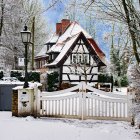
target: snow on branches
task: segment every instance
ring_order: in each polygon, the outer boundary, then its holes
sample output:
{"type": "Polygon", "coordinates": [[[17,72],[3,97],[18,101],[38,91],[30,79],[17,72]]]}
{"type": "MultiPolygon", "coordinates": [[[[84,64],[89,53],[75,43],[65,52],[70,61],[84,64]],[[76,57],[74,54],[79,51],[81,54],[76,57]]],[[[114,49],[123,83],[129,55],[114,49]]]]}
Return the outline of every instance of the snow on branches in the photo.
{"type": "Polygon", "coordinates": [[[136,125],[138,125],[140,129],[140,66],[136,65],[132,64],[134,65],[130,65],[128,71],[128,79],[130,83],[130,87],[129,89],[130,93],[134,95],[133,103],[131,111],[133,116],[135,119],[136,125]]]}

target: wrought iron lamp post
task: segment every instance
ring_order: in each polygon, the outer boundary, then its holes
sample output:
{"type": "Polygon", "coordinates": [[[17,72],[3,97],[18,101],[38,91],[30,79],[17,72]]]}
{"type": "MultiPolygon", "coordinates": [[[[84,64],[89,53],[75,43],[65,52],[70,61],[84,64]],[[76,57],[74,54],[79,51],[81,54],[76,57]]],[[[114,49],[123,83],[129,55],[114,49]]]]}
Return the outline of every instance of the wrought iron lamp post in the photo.
{"type": "Polygon", "coordinates": [[[25,88],[29,87],[28,80],[27,63],[28,65],[27,55],[28,57],[28,45],[30,44],[31,36],[31,32],[27,30],[27,26],[25,24],[23,31],[21,31],[21,37],[22,41],[25,46],[25,62],[24,60],[25,66],[25,79],[24,88],[25,88]]]}

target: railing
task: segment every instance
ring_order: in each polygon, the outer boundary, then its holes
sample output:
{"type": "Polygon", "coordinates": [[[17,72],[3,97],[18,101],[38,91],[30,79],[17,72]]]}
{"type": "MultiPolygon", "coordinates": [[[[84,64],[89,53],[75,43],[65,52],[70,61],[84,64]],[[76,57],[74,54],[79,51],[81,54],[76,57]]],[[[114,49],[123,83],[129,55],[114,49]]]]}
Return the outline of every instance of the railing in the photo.
{"type": "Polygon", "coordinates": [[[84,83],[80,83],[80,84],[74,87],[64,90],[56,92],[42,92],[38,94],[37,105],[37,111],[38,116],[43,117],[65,117],[69,118],[90,119],[103,119],[108,120],[106,119],[115,120],[121,120],[128,121],[130,120],[130,116],[129,111],[131,101],[128,95],[119,95],[102,91],[94,88],[84,83]],[[91,92],[86,92],[87,90],[91,92]]]}

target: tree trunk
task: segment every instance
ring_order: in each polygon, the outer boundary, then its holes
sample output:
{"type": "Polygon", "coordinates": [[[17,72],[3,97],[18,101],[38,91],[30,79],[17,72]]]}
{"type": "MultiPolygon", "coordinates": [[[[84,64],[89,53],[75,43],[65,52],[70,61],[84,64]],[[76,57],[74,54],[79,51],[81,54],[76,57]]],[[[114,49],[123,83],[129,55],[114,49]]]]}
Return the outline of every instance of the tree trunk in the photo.
{"type": "Polygon", "coordinates": [[[1,11],[0,24],[0,38],[2,34],[3,22],[4,10],[4,7],[3,0],[1,2],[1,11]]]}
{"type": "Polygon", "coordinates": [[[133,13],[129,13],[129,11],[127,5],[126,0],[122,0],[122,2],[124,9],[126,17],[126,19],[128,26],[130,34],[132,41],[134,54],[137,62],[139,65],[140,60],[137,50],[136,36],[134,31],[131,29],[132,27],[130,22],[133,22],[133,27],[136,27],[135,23],[134,25],[135,22],[130,20],[130,16],[133,16],[131,14],[133,13]]]}

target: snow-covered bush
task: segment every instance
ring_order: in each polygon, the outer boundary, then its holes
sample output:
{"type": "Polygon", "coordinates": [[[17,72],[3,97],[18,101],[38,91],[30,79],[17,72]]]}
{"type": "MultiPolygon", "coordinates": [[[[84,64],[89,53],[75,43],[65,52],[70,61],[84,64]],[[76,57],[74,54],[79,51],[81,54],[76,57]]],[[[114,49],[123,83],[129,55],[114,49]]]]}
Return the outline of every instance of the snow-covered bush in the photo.
{"type": "MultiPolygon", "coordinates": [[[[35,72],[31,71],[33,72],[28,72],[28,81],[31,81],[40,82],[40,73],[39,72],[35,72]]],[[[11,71],[10,75],[11,77],[15,77],[20,81],[24,81],[25,80],[23,74],[22,76],[22,72],[18,71],[11,71]]]]}
{"type": "Polygon", "coordinates": [[[22,78],[22,72],[16,71],[11,71],[10,74],[11,77],[16,77],[18,80],[21,76],[22,78]]]}

